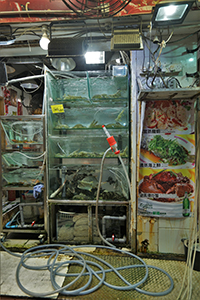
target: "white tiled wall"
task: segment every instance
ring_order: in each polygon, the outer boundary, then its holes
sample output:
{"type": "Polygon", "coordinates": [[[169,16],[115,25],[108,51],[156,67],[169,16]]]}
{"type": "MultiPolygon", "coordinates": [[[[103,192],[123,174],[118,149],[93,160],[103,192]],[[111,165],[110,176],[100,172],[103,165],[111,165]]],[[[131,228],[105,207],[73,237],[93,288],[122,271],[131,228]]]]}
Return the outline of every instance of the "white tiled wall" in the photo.
{"type": "Polygon", "coordinates": [[[169,253],[184,254],[184,248],[183,244],[180,239],[183,239],[188,238],[190,233],[190,228],[191,218],[186,218],[184,219],[159,219],[158,237],[159,243],[158,241],[159,252],[164,253],[169,253]]]}

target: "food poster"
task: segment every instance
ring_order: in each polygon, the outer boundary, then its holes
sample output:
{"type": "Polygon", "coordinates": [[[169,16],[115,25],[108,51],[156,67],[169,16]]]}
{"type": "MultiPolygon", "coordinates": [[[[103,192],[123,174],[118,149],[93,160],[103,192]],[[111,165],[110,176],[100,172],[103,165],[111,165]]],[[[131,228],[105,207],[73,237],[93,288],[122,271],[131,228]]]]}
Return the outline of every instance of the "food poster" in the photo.
{"type": "Polygon", "coordinates": [[[167,100],[161,101],[155,100],[157,101],[150,101],[146,102],[145,114],[144,119],[143,127],[144,129],[144,133],[163,133],[190,134],[194,134],[194,101],[188,100],[167,100]]]}
{"type": "Polygon", "coordinates": [[[195,175],[195,146],[194,123],[194,102],[190,101],[151,101],[146,103],[145,114],[143,124],[143,131],[140,148],[140,160],[139,183],[138,214],[146,216],[181,218],[187,216],[184,214],[185,196],[187,196],[189,204],[189,217],[193,211],[194,201],[195,175]]]}
{"type": "Polygon", "coordinates": [[[195,164],[195,134],[185,135],[174,134],[168,133],[170,134],[143,134],[141,143],[140,154],[140,167],[159,168],[172,168],[170,167],[177,168],[194,168],[195,164]]]}

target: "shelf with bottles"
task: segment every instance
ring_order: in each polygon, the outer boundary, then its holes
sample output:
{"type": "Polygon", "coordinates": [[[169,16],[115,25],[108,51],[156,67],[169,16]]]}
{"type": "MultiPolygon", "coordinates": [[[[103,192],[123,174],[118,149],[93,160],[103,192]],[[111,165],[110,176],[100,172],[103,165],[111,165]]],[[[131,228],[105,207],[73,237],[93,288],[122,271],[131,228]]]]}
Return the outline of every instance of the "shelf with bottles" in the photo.
{"type": "MultiPolygon", "coordinates": [[[[76,131],[75,135],[71,130],[68,134],[56,136],[49,136],[48,140],[49,156],[51,159],[54,158],[102,158],[104,153],[109,147],[109,145],[106,139],[103,129],[101,133],[88,131],[83,135],[81,131],[76,131]]],[[[128,131],[118,131],[114,135],[115,139],[117,142],[121,157],[126,158],[128,157],[128,143],[129,139],[128,135],[128,131]]],[[[116,158],[115,152],[109,151],[106,156],[110,158],[116,158]]],[[[110,129],[110,134],[114,134],[113,133],[110,129]]]]}
{"type": "MultiPolygon", "coordinates": [[[[73,165],[62,165],[53,167],[49,169],[48,180],[49,189],[48,198],[58,200],[66,199],[71,200],[93,201],[96,197],[97,190],[99,179],[100,173],[100,169],[99,165],[84,164],[80,165],[75,164],[73,165]]],[[[120,201],[124,202],[129,200],[129,191],[127,181],[121,164],[117,164],[115,165],[106,165],[103,170],[99,200],[108,201],[120,201]]]]}
{"type": "Polygon", "coordinates": [[[118,106],[111,107],[101,106],[92,106],[89,108],[86,106],[75,107],[67,106],[63,106],[63,113],[54,113],[54,104],[49,111],[49,130],[50,134],[54,130],[77,130],[81,129],[86,130],[101,129],[103,124],[109,129],[127,129],[129,124],[128,122],[129,116],[129,112],[127,104],[123,103],[122,105],[118,106]]]}
{"type": "Polygon", "coordinates": [[[77,72],[70,72],[66,74],[66,72],[50,72],[47,68],[46,73],[46,82],[47,98],[49,102],[53,101],[57,101],[62,103],[67,102],[73,103],[73,105],[80,105],[80,103],[88,103],[88,105],[92,103],[97,103],[105,100],[109,100],[114,103],[123,99],[127,99],[129,94],[128,83],[128,76],[113,76],[111,71],[99,71],[77,72]]]}
{"type": "Polygon", "coordinates": [[[0,122],[4,132],[8,144],[11,145],[15,145],[24,144],[24,148],[28,147],[33,144],[43,144],[43,116],[37,115],[39,116],[0,116],[0,122]]]}

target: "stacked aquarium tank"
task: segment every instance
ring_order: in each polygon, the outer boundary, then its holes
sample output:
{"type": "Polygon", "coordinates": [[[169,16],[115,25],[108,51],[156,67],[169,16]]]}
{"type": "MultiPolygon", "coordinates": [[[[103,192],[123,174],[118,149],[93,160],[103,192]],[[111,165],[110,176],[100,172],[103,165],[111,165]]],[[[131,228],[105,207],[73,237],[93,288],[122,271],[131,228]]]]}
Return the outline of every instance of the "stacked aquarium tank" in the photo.
{"type": "MultiPolygon", "coordinates": [[[[77,206],[82,207],[88,211],[88,207],[95,206],[98,185],[100,173],[100,165],[104,153],[109,147],[102,125],[105,125],[111,136],[114,136],[120,150],[120,154],[128,172],[129,170],[129,91],[128,74],[125,76],[113,76],[110,71],[68,72],[50,72],[46,68],[46,89],[45,93],[46,97],[47,169],[47,193],[49,206],[50,224],[50,235],[51,239],[57,239],[58,235],[56,227],[58,212],[62,211],[63,214],[71,212],[72,206],[76,212],[77,206]]],[[[129,201],[129,190],[125,174],[121,164],[118,158],[113,151],[108,151],[104,164],[99,199],[99,204],[107,206],[115,205],[119,206],[123,205],[127,206],[129,201]]]]}

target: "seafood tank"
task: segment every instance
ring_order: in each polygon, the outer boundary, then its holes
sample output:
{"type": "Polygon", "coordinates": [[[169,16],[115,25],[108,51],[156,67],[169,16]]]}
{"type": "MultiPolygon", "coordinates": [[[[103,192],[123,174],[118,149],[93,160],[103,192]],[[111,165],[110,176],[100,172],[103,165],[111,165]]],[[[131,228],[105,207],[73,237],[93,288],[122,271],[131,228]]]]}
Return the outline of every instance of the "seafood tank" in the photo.
{"type": "MultiPolygon", "coordinates": [[[[52,206],[64,205],[67,213],[72,205],[76,205],[84,207],[88,205],[95,205],[100,172],[101,161],[104,153],[109,147],[102,125],[105,125],[109,132],[116,140],[127,172],[129,172],[129,87],[128,76],[113,76],[111,71],[68,72],[67,73],[55,71],[52,75],[47,68],[45,79],[46,98],[47,138],[47,191],[50,214],[50,218],[51,228],[55,228],[53,236],[58,238],[58,231],[56,234],[56,220],[55,216],[57,209],[54,214],[52,206]]],[[[108,206],[117,205],[127,205],[129,202],[129,192],[128,185],[124,171],[118,158],[113,151],[109,151],[106,156],[103,171],[99,199],[100,203],[108,206]]],[[[66,211],[62,209],[63,217],[66,211]]]]}
{"type": "Polygon", "coordinates": [[[9,232],[16,232],[37,233],[46,234],[46,230],[44,228],[44,212],[45,208],[44,197],[45,192],[44,185],[44,164],[45,160],[44,129],[44,115],[30,115],[8,116],[0,116],[1,131],[0,168],[1,173],[0,188],[0,197],[1,201],[0,206],[6,210],[2,209],[3,215],[0,216],[0,229],[5,235],[9,232]],[[38,183],[41,188],[41,192],[34,192],[38,187],[38,183]],[[3,193],[7,197],[2,197],[3,193]]]}
{"type": "Polygon", "coordinates": [[[3,180],[3,185],[11,187],[29,186],[33,186],[37,183],[43,181],[43,173],[41,169],[43,161],[43,117],[39,116],[2,116],[0,121],[4,133],[5,139],[5,149],[2,149],[2,166],[3,170],[2,174],[3,180]]]}

